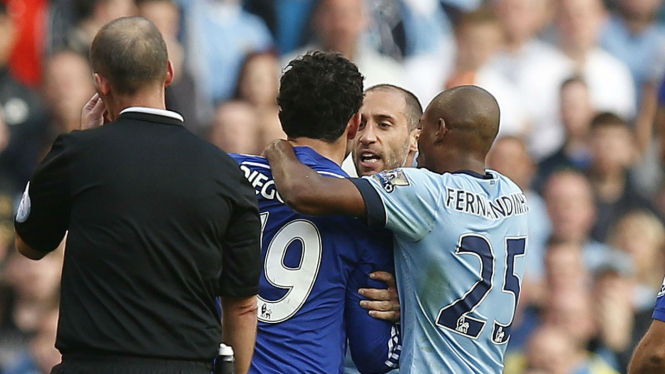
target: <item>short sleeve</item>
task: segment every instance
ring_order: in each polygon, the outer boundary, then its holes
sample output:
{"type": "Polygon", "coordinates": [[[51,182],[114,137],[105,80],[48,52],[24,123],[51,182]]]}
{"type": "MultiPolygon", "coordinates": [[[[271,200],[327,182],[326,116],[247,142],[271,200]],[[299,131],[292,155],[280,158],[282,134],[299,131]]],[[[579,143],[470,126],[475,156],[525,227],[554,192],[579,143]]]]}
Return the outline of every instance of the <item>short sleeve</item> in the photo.
{"type": "Polygon", "coordinates": [[[366,204],[368,223],[373,226],[383,225],[397,235],[412,241],[416,241],[421,239],[430,232],[434,224],[440,202],[439,186],[434,176],[426,170],[411,168],[403,168],[379,173],[372,176],[352,180],[362,194],[366,204]]]}
{"type": "Polygon", "coordinates": [[[258,204],[255,193],[245,178],[241,176],[232,197],[232,214],[222,244],[222,272],[219,291],[220,296],[246,297],[258,294],[259,290],[259,279],[261,268],[260,223],[258,204]]]}
{"type": "Polygon", "coordinates": [[[20,238],[29,246],[39,252],[46,253],[56,249],[61,242],[68,228],[71,204],[70,178],[69,174],[73,151],[68,135],[63,134],[57,138],[50,151],[36,169],[31,180],[28,184],[22,197],[15,219],[15,229],[20,238]]]}
{"type": "Polygon", "coordinates": [[[652,316],[654,320],[655,319],[665,322],[665,278],[659,292],[657,296],[656,305],[652,316]]]}

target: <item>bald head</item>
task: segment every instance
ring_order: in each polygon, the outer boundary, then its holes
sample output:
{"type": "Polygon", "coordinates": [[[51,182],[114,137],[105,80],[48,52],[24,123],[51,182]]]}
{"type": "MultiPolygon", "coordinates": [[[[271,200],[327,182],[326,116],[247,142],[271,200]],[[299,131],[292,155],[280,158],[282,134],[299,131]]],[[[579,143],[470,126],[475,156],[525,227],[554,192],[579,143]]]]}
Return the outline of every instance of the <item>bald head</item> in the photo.
{"type": "Polygon", "coordinates": [[[476,86],[460,86],[442,92],[434,98],[427,108],[422,119],[422,129],[419,141],[419,148],[418,165],[436,172],[453,172],[459,170],[471,170],[484,172],[485,166],[485,159],[498,133],[500,111],[496,100],[488,91],[476,86]]]}
{"type": "Polygon", "coordinates": [[[442,119],[446,127],[452,132],[457,132],[462,136],[466,138],[471,142],[464,144],[459,144],[460,147],[465,148],[469,151],[477,151],[486,154],[491,147],[498,133],[499,128],[500,110],[496,100],[488,91],[476,86],[460,86],[441,92],[431,103],[427,115],[434,119],[442,119]]]}
{"type": "Polygon", "coordinates": [[[109,23],[102,28],[95,37],[92,44],[90,54],[90,61],[93,72],[102,76],[108,80],[116,93],[123,95],[132,95],[144,88],[163,82],[167,70],[168,60],[167,48],[164,39],[155,25],[142,17],[128,17],[118,19],[109,23]]]}

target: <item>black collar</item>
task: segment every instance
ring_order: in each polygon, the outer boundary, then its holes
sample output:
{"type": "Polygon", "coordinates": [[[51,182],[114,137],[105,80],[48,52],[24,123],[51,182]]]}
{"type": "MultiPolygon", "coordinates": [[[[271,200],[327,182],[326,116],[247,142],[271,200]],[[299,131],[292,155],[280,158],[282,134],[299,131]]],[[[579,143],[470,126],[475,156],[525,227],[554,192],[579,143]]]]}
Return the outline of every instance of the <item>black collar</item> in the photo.
{"type": "Polygon", "coordinates": [[[483,175],[471,170],[461,170],[453,173],[451,174],[465,174],[475,178],[483,179],[485,180],[494,179],[493,175],[487,172],[483,175]]]}

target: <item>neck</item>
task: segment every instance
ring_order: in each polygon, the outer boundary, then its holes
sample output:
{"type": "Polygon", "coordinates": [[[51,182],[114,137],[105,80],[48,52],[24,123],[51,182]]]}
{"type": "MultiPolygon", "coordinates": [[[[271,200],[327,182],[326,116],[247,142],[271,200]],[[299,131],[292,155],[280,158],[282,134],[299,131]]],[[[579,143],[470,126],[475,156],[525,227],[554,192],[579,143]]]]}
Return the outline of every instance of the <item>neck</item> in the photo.
{"type": "Polygon", "coordinates": [[[526,39],[524,39],[517,37],[510,37],[509,35],[506,39],[505,44],[505,49],[509,52],[513,54],[516,54],[520,52],[522,48],[526,41],[526,39]]]}
{"type": "Polygon", "coordinates": [[[568,45],[564,44],[561,48],[565,55],[572,59],[578,68],[583,66],[586,60],[587,54],[589,50],[581,46],[572,45],[568,44],[568,45]]]}
{"type": "Polygon", "coordinates": [[[160,89],[153,89],[142,91],[134,95],[115,95],[105,100],[106,105],[109,116],[112,121],[116,120],[122,110],[131,107],[142,107],[158,109],[166,109],[164,93],[164,87],[160,89]]]}
{"type": "Polygon", "coordinates": [[[342,138],[334,143],[330,143],[323,140],[300,137],[298,138],[289,138],[288,139],[293,146],[306,146],[311,148],[321,155],[335,162],[336,164],[341,165],[346,155],[346,142],[341,140],[342,138]]]}
{"type": "Polygon", "coordinates": [[[617,201],[624,193],[626,185],[625,171],[621,170],[614,172],[601,174],[593,174],[591,180],[599,200],[610,203],[617,201]]]}
{"type": "Polygon", "coordinates": [[[445,162],[435,166],[433,171],[441,174],[449,171],[450,173],[465,170],[472,171],[482,175],[485,175],[485,166],[484,157],[479,157],[475,155],[467,153],[458,153],[456,150],[447,155],[449,157],[437,158],[445,160],[445,162]]]}

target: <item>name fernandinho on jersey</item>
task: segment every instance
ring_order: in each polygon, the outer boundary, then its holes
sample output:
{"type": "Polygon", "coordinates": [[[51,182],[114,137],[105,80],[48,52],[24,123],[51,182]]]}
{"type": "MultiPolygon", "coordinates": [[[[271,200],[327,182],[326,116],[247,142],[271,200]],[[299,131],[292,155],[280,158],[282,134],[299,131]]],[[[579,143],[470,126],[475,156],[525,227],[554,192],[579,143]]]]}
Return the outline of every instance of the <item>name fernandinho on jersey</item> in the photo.
{"type": "Polygon", "coordinates": [[[478,194],[464,190],[447,187],[446,192],[445,206],[459,212],[470,214],[493,220],[503,219],[515,215],[519,215],[526,214],[529,210],[526,197],[523,193],[516,193],[500,196],[492,200],[487,200],[482,196],[478,194]]]}

